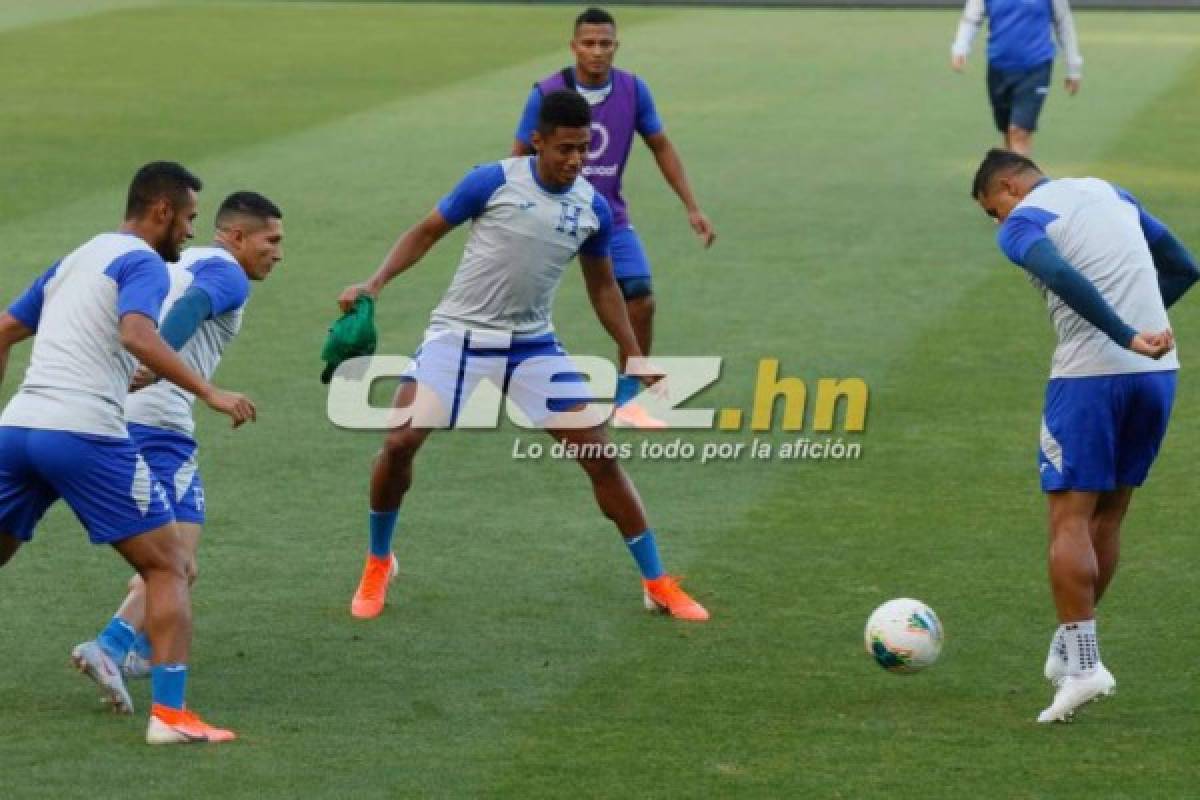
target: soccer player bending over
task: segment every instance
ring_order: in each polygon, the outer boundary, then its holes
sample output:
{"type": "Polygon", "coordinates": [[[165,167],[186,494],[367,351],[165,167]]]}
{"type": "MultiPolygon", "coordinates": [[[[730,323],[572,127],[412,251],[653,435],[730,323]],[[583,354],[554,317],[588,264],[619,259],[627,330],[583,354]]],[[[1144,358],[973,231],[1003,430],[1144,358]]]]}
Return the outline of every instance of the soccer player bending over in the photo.
{"type": "MultiPolygon", "coordinates": [[[[182,243],[191,237],[200,181],[178,163],[154,162],[138,170],[130,187],[124,222],[118,232],[98,234],[41,275],[0,317],[0,379],[12,344],[34,336],[32,355],[25,380],[0,417],[0,565],[5,564],[31,535],[46,510],[60,497],[73,509],[94,544],[110,544],[137,572],[146,586],[145,626],[153,649],[152,684],[153,705],[146,737],[151,744],[197,741],[229,741],[234,733],[207,725],[184,704],[191,631],[189,556],[175,525],[167,492],[153,474],[126,430],[123,409],[136,360],[232,419],[235,427],[255,418],[255,406],[245,397],[219,390],[188,366],[160,337],[155,327],[170,284],[165,262],[178,260],[182,243]]],[[[76,664],[97,682],[116,707],[127,698],[119,674],[98,648],[85,648],[76,654],[76,664]]]]}
{"type": "Polygon", "coordinates": [[[1125,190],[1095,178],[1050,180],[1025,156],[997,149],[989,152],[975,175],[971,196],[999,223],[998,242],[1005,255],[1025,269],[1046,300],[1058,338],[1041,424],[1039,465],[1042,489],[1049,500],[1049,571],[1051,588],[1060,624],[1053,636],[1044,674],[1057,688],[1052,703],[1037,717],[1039,722],[1066,721],[1084,703],[1115,690],[1115,679],[1100,661],[1095,611],[1117,569],[1121,527],[1135,488],[1144,483],[1164,436],[1174,397],[1178,363],[1167,311],[1200,277],[1195,261],[1169,230],[1125,190]]]}
{"type": "MultiPolygon", "coordinates": [[[[415,417],[391,431],[375,464],[370,487],[370,551],[350,609],[356,618],[376,617],[383,609],[388,583],[398,569],[391,545],[402,499],[412,483],[413,458],[434,427],[453,427],[462,405],[482,379],[502,384],[510,401],[557,440],[578,449],[603,450],[608,440],[600,419],[588,427],[556,426],[556,414],[583,410],[588,398],[587,385],[567,368],[571,365],[553,330],[550,308],[564,269],[578,254],[589,298],[599,320],[621,350],[637,358],[642,353],[631,330],[621,293],[613,277],[609,248],[612,220],[608,202],[580,175],[591,134],[588,102],[574,91],[553,91],[543,97],[533,141],[535,156],[511,158],[475,168],[426,217],[400,237],[370,281],[346,288],[338,300],[343,310],[350,310],[361,293],[377,297],[390,280],[415,264],[453,227],[471,220],[469,239],[451,284],[435,311],[406,381],[397,393],[395,407],[412,410],[415,417]],[[549,382],[575,392],[574,398],[550,398],[549,382]]],[[[705,620],[709,615],[663,570],[652,531],[636,489],[614,457],[580,457],[602,512],[615,523],[642,573],[645,604],[682,619],[705,620]]]]}
{"type": "MultiPolygon", "coordinates": [[[[214,244],[209,247],[193,247],[183,252],[178,262],[167,266],[171,283],[160,331],[163,338],[193,371],[211,380],[226,348],[239,333],[252,281],[264,281],[282,257],[282,214],[277,206],[261,194],[242,190],[227,197],[216,213],[214,244]]],[[[193,414],[194,395],[157,377],[143,367],[135,376],[135,388],[124,407],[128,432],[156,480],[163,485],[190,563],[194,566],[206,513],[205,492],[198,467],[193,414]]],[[[113,676],[111,684],[120,700],[116,709],[131,714],[134,707],[117,671],[128,677],[143,677],[149,673],[149,642],[145,633],[145,582],[135,574],[126,599],[96,639],[76,646],[73,656],[103,662],[113,676]]],[[[196,573],[193,567],[188,576],[194,581],[196,573]]]]}

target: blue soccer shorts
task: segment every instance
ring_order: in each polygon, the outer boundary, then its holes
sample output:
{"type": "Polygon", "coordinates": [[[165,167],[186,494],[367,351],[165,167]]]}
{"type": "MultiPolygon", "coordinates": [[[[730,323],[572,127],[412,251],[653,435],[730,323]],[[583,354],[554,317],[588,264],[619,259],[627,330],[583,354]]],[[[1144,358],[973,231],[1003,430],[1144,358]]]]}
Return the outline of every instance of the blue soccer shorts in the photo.
{"type": "Polygon", "coordinates": [[[195,440],[186,434],[156,427],[130,423],[128,427],[129,434],[155,477],[166,489],[168,500],[177,521],[199,525],[205,524],[205,495],[196,457],[198,449],[195,440]]]}
{"type": "Polygon", "coordinates": [[[644,279],[648,281],[651,277],[651,267],[639,238],[633,227],[626,227],[613,232],[610,241],[610,251],[613,264],[614,276],[619,282],[629,279],[644,279]]]}
{"type": "Polygon", "coordinates": [[[424,403],[425,413],[417,412],[415,424],[419,427],[451,427],[477,424],[466,408],[482,383],[488,382],[500,389],[508,400],[515,404],[534,426],[540,426],[555,415],[593,401],[585,374],[581,374],[553,333],[522,339],[480,331],[448,331],[429,334],[413,357],[413,363],[402,378],[417,383],[420,391],[432,392],[433,408],[424,403]],[[523,368],[519,374],[514,374],[519,366],[523,368]]]}
{"type": "Polygon", "coordinates": [[[166,492],[131,440],[115,437],[5,426],[0,428],[0,531],[28,542],[45,511],[60,497],[73,510],[94,544],[113,544],[174,522],[166,492]]]}
{"type": "Polygon", "coordinates": [[[1053,62],[1047,62],[1027,70],[1005,71],[988,66],[987,87],[996,126],[1001,133],[1006,132],[1011,124],[1028,131],[1035,131],[1042,108],[1050,89],[1053,62]]]}
{"type": "Polygon", "coordinates": [[[1175,393],[1176,371],[1169,371],[1073,378],[1055,378],[1048,383],[1040,439],[1039,465],[1042,491],[1111,491],[1120,486],[1137,487],[1144,483],[1165,436],[1175,393]]]}

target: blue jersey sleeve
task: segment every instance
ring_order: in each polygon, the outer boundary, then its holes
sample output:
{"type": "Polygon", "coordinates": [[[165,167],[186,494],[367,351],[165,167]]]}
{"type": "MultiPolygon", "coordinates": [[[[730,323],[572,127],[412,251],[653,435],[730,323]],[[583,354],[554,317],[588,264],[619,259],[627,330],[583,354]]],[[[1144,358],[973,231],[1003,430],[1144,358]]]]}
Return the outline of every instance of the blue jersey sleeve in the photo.
{"type": "Polygon", "coordinates": [[[242,268],[226,259],[219,256],[198,261],[189,268],[194,277],[189,290],[194,289],[202,291],[208,296],[210,303],[210,317],[215,317],[242,307],[249,297],[250,287],[249,281],[242,268]]]}
{"type": "Polygon", "coordinates": [[[1024,266],[1025,257],[1031,247],[1039,241],[1047,238],[1046,229],[1049,224],[1058,218],[1054,213],[1035,207],[1022,207],[1013,212],[1000,227],[997,233],[997,242],[1000,248],[1009,259],[1020,266],[1024,266]]]}
{"type": "Polygon", "coordinates": [[[1121,198],[1138,209],[1139,215],[1139,221],[1145,238],[1148,244],[1153,245],[1168,231],[1167,226],[1148,212],[1136,197],[1126,190],[1115,185],[1113,187],[1121,198]]]}
{"type": "Polygon", "coordinates": [[[596,192],[593,198],[592,208],[599,220],[599,225],[596,231],[582,243],[579,252],[587,256],[605,257],[610,255],[610,245],[613,223],[611,210],[609,204],[600,193],[596,192]]]}
{"type": "Polygon", "coordinates": [[[528,97],[515,134],[515,139],[532,148],[532,134],[536,128],[542,100],[541,93],[538,87],[534,86],[528,97]]]}
{"type": "Polygon", "coordinates": [[[464,177],[454,189],[438,203],[437,209],[449,224],[456,226],[478,216],[485,210],[487,203],[497,189],[504,185],[506,179],[501,165],[496,163],[476,167],[464,177]]]}
{"type": "Polygon", "coordinates": [[[160,327],[160,336],[176,351],[181,350],[194,334],[204,320],[213,317],[210,296],[203,290],[190,286],[181,297],[173,303],[160,327]]]}
{"type": "Polygon", "coordinates": [[[664,127],[658,114],[653,97],[647,84],[639,77],[635,77],[635,82],[637,95],[636,130],[641,136],[645,137],[660,133],[664,127]]]}
{"type": "Polygon", "coordinates": [[[23,325],[32,330],[37,330],[39,323],[44,301],[44,292],[46,284],[55,274],[61,262],[57,262],[35,280],[8,308],[8,312],[23,325]]]}
{"type": "Polygon", "coordinates": [[[1035,242],[1025,254],[1021,266],[1036,277],[1074,311],[1121,346],[1127,348],[1137,332],[1123,321],[1095,286],[1067,261],[1062,256],[1047,237],[1035,242]]]}
{"type": "Polygon", "coordinates": [[[165,264],[157,254],[143,250],[134,250],[114,260],[104,272],[117,283],[117,312],[119,318],[131,313],[137,313],[148,317],[157,324],[163,303],[169,291],[169,278],[165,264]]]}

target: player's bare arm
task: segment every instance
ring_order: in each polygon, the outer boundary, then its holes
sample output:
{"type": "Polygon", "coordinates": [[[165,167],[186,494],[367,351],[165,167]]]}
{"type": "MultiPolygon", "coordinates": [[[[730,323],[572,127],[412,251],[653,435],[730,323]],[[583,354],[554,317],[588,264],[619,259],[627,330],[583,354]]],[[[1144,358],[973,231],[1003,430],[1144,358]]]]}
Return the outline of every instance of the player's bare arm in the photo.
{"type": "Polygon", "coordinates": [[[660,132],[644,137],[644,141],[651,151],[664,178],[676,193],[687,210],[690,225],[705,248],[711,247],[716,238],[716,232],[711,222],[697,204],[681,160],[676,149],[665,133],[660,132]]]}
{"type": "Polygon", "coordinates": [[[385,286],[395,277],[417,263],[453,226],[435,209],[422,220],[405,232],[395,243],[374,275],[367,282],[346,287],[339,297],[338,302],[343,311],[348,312],[352,309],[358,297],[364,293],[377,298],[385,286]]]}
{"type": "Polygon", "coordinates": [[[641,357],[642,353],[638,345],[628,318],[625,301],[613,275],[611,259],[607,256],[590,256],[580,252],[579,258],[582,268],[589,300],[599,321],[618,346],[631,357],[641,357]]]}
{"type": "Polygon", "coordinates": [[[9,312],[5,312],[0,315],[0,384],[3,383],[8,357],[12,346],[32,336],[34,332],[15,318],[9,312]]]}
{"type": "Polygon", "coordinates": [[[120,323],[120,339],[123,346],[136,358],[154,373],[196,396],[212,409],[230,417],[235,428],[248,421],[256,421],[256,407],[248,398],[240,394],[222,390],[209,383],[187,366],[173,349],[159,337],[156,323],[148,317],[138,313],[129,313],[122,317],[120,323]]]}

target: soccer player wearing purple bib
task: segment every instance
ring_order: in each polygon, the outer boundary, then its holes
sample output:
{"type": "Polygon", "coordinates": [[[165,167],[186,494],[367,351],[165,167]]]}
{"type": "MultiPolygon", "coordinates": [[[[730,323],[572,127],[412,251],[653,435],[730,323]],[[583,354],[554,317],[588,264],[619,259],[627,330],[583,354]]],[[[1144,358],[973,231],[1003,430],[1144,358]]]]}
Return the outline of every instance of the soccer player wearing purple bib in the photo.
{"type": "MultiPolygon", "coordinates": [[[[514,156],[533,154],[532,138],[543,96],[556,90],[569,89],[579,92],[592,108],[591,140],[582,174],[608,202],[614,216],[611,249],[614,270],[639,347],[645,356],[651,351],[655,305],[650,266],[637,233],[630,223],[620,185],[636,132],[652,152],[662,174],[687,209],[689,224],[706,249],[717,238],[713,226],[696,202],[679,155],[666,134],[647,84],[634,74],[612,67],[618,45],[615,19],[606,11],[590,7],[576,18],[571,47],[577,63],[538,82],[531,91],[519,123],[512,152],[514,156]]],[[[613,424],[622,427],[661,428],[666,426],[632,401],[640,388],[637,377],[622,373],[618,381],[613,424]]],[[[628,352],[618,352],[619,363],[624,371],[628,352]]]]}

